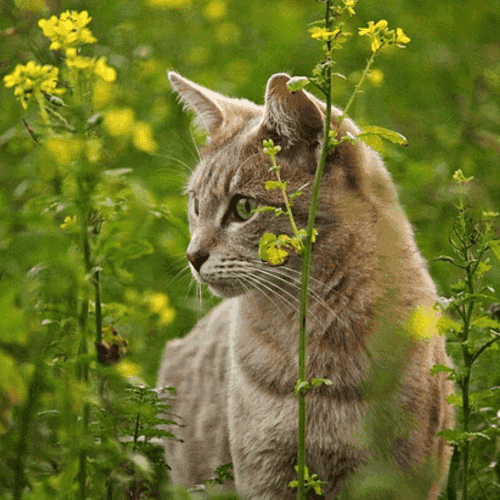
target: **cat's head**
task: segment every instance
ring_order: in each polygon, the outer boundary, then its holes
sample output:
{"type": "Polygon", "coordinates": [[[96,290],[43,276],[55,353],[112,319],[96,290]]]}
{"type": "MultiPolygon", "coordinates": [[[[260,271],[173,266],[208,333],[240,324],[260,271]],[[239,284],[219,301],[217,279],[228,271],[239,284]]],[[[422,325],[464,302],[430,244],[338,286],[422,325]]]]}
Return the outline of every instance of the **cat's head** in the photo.
{"type": "MultiPolygon", "coordinates": [[[[271,161],[263,152],[263,141],[270,138],[282,148],[276,159],[281,168],[281,177],[288,182],[289,194],[300,188],[303,194],[294,200],[293,211],[298,228],[306,228],[310,194],[323,138],[325,104],[306,91],[289,92],[286,87],[290,77],[282,73],[272,76],[268,81],[263,107],[246,100],[229,98],[200,86],[170,71],[169,79],[186,107],[196,114],[195,123],[208,133],[207,143],[201,153],[201,160],[185,187],[189,197],[189,217],[191,240],[186,254],[194,277],[219,295],[231,297],[256,289],[270,296],[276,291],[294,294],[301,257],[292,253],[282,266],[272,267],[258,258],[259,240],[264,233],[292,234],[289,221],[285,216],[275,217],[273,212],[253,213],[254,208],[265,205],[285,207],[280,189],[266,190],[265,181],[277,179],[270,169],[271,161]]],[[[364,234],[366,241],[362,246],[369,247],[374,215],[371,207],[377,204],[393,204],[397,200],[389,177],[378,156],[363,144],[345,143],[328,154],[316,224],[319,233],[313,251],[314,260],[313,275],[321,276],[327,269],[332,269],[352,245],[352,233],[364,234]]],[[[345,119],[338,136],[360,133],[354,122],[345,119]]],[[[340,114],[339,109],[333,108],[332,124],[340,114]]]]}

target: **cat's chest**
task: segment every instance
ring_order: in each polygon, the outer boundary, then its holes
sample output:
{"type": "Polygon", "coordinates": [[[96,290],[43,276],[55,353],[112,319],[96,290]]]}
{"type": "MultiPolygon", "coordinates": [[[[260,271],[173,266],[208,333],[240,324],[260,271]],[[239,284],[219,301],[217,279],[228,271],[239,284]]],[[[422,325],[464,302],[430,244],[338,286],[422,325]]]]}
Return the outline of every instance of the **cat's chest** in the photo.
{"type": "MultiPolygon", "coordinates": [[[[268,315],[245,302],[243,298],[238,298],[231,312],[229,339],[230,363],[244,383],[248,383],[276,397],[287,397],[293,393],[298,374],[298,322],[296,316],[288,318],[268,315]]],[[[307,348],[307,379],[320,378],[332,380],[332,386],[322,386],[313,390],[317,395],[335,400],[352,400],[359,399],[359,386],[365,374],[368,361],[363,346],[353,341],[340,340],[339,335],[334,339],[327,334],[315,335],[311,332],[311,338],[307,348]]],[[[350,335],[345,332],[341,335],[350,335]]]]}

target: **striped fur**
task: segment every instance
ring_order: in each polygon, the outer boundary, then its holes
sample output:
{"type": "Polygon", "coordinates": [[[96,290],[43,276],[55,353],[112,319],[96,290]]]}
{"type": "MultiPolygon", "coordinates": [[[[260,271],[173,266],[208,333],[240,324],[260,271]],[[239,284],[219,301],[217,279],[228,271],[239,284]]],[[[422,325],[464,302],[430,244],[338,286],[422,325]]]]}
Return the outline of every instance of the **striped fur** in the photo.
{"type": "MultiPolygon", "coordinates": [[[[294,212],[298,227],[306,227],[309,197],[322,140],[325,105],[306,91],[287,92],[288,74],[275,74],[268,82],[264,106],[228,98],[197,85],[172,72],[169,77],[182,102],[197,115],[197,123],[210,134],[199,164],[188,183],[191,242],[187,251],[194,277],[226,300],[200,322],[187,337],[169,343],[160,370],[158,386],[177,386],[172,412],[181,418],[180,442],[166,441],[165,446],[173,483],[191,486],[212,475],[218,465],[233,461],[236,489],[243,498],[255,500],[293,499],[296,493],[286,486],[293,479],[296,460],[297,401],[292,392],[297,376],[298,297],[300,278],[300,257],[292,254],[284,266],[272,267],[258,260],[258,240],[266,232],[291,234],[288,219],[263,212],[241,221],[235,212],[235,201],[244,196],[264,205],[283,206],[280,190],[265,190],[265,181],[273,178],[269,158],[262,153],[262,139],[271,138],[283,148],[277,158],[291,193],[302,186],[303,195],[295,199],[294,212]]],[[[308,392],[308,467],[326,481],[325,498],[333,499],[353,471],[360,470],[375,452],[361,437],[364,424],[377,404],[363,388],[380,366],[393,365],[395,402],[410,422],[379,438],[401,471],[415,470],[429,461],[435,468],[423,498],[436,499],[448,465],[451,450],[434,433],[453,425],[453,414],[445,398],[453,389],[442,373],[433,377],[428,372],[434,363],[449,364],[442,338],[435,335],[424,341],[408,341],[401,333],[410,312],[418,307],[434,305],[437,292],[414,242],[412,230],[401,209],[393,183],[379,156],[361,142],[354,145],[346,143],[328,154],[316,225],[319,233],[313,251],[308,323],[309,341],[307,358],[309,378],[330,378],[333,387],[322,386],[308,392]]],[[[338,135],[360,133],[355,124],[347,118],[338,135]]],[[[333,125],[341,112],[333,107],[333,125]]]]}

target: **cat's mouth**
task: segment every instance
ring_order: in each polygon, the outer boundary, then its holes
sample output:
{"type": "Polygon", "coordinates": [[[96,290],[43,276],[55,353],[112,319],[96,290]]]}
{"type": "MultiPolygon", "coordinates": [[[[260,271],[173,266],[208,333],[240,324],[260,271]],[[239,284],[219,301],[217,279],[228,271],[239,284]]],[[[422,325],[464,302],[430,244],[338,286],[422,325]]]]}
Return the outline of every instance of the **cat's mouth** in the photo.
{"type": "Polygon", "coordinates": [[[244,294],[248,291],[248,287],[244,287],[241,283],[235,282],[234,279],[217,277],[217,278],[205,276],[193,269],[191,269],[192,274],[198,283],[205,284],[214,295],[225,298],[232,298],[244,294]]]}

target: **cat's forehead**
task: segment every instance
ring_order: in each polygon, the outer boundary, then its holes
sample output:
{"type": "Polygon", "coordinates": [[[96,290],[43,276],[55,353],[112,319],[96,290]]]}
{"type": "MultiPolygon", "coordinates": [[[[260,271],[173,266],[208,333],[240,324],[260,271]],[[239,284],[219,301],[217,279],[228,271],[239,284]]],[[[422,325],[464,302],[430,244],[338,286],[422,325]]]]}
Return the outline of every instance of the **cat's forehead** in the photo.
{"type": "Polygon", "coordinates": [[[202,196],[207,193],[221,199],[226,198],[238,191],[242,184],[247,185],[253,177],[257,178],[268,171],[267,161],[262,162],[262,155],[258,153],[257,143],[251,135],[252,124],[248,123],[246,127],[241,129],[230,137],[226,136],[223,140],[217,138],[202,152],[201,161],[187,183],[186,191],[202,196]]]}

